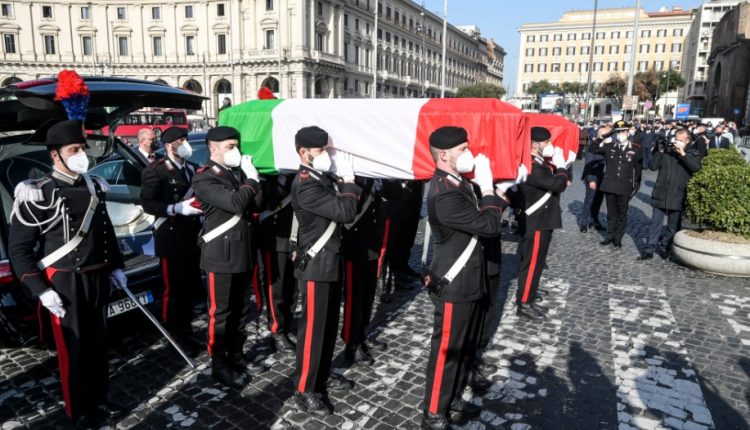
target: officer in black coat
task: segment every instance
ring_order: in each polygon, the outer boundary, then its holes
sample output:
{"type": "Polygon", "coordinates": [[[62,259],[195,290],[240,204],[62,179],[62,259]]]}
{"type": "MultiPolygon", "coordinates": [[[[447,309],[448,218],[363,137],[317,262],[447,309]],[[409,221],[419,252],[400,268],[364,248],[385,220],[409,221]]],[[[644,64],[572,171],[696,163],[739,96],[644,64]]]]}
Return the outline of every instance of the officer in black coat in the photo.
{"type": "Polygon", "coordinates": [[[341,230],[343,224],[352,223],[356,217],[358,201],[362,189],[356,185],[350,154],[340,153],[337,158],[336,171],[340,178],[328,175],[332,164],[329,152],[329,138],[327,132],[315,126],[300,128],[295,137],[295,145],[301,161],[300,170],[292,185],[292,204],[298,224],[296,238],[297,248],[294,253],[295,275],[302,298],[302,315],[298,326],[297,343],[295,400],[303,411],[321,416],[331,414],[322,397],[326,387],[331,390],[346,390],[353,388],[353,383],[342,377],[329,376],[338,325],[341,295],[339,283],[341,279],[341,230]]]}
{"type": "Polygon", "coordinates": [[[233,388],[240,388],[248,382],[250,376],[263,370],[247,360],[243,354],[243,346],[247,336],[245,329],[245,313],[248,306],[252,267],[250,226],[251,213],[255,206],[255,197],[259,191],[258,174],[249,156],[241,155],[238,148],[239,134],[234,128],[221,126],[211,129],[206,136],[207,144],[211,155],[209,161],[197,171],[193,179],[193,188],[205,215],[204,225],[200,238],[202,244],[200,266],[208,275],[209,300],[208,352],[212,360],[212,376],[217,382],[233,388]]]}
{"type": "Polygon", "coordinates": [[[700,150],[695,146],[690,144],[689,132],[684,129],[679,129],[670,144],[660,144],[654,151],[648,168],[659,172],[652,194],[651,205],[653,209],[652,216],[647,243],[642,255],[637,260],[647,260],[652,258],[655,251],[663,258],[667,258],[673,236],[679,230],[686,193],[687,184],[691,176],[701,168],[701,159],[700,150]],[[662,226],[665,216],[667,220],[667,230],[662,235],[662,226]]]}
{"type": "Polygon", "coordinates": [[[264,210],[259,214],[259,241],[258,245],[263,269],[261,276],[267,302],[269,330],[277,352],[293,353],[296,347],[289,336],[296,300],[296,283],[291,257],[292,248],[290,242],[293,212],[291,204],[291,186],[294,179],[294,174],[282,173],[278,175],[262,175],[263,203],[264,210]]]}
{"type": "Polygon", "coordinates": [[[642,151],[640,145],[629,141],[629,133],[630,125],[624,121],[617,121],[614,126],[614,134],[609,133],[608,129],[599,130],[599,136],[588,150],[591,152],[604,155],[606,160],[605,175],[600,188],[605,195],[607,207],[607,238],[599,244],[605,246],[611,244],[616,248],[621,248],[627,222],[628,203],[638,190],[640,186],[643,166],[642,161],[642,151]]]}
{"type": "Polygon", "coordinates": [[[559,200],[561,193],[565,190],[570,179],[565,159],[561,151],[556,151],[550,140],[552,135],[545,127],[533,127],[531,131],[531,140],[532,168],[526,180],[520,187],[523,197],[526,228],[521,244],[521,259],[516,296],[517,312],[520,316],[532,319],[544,319],[546,308],[536,303],[539,283],[554,229],[562,228],[562,220],[559,200]]]}
{"type": "Polygon", "coordinates": [[[426,372],[425,408],[421,428],[444,429],[451,427],[446,417],[449,411],[468,419],[479,416],[481,410],[476,405],[462,401],[461,395],[468,381],[469,371],[473,363],[481,321],[480,302],[487,293],[485,273],[485,259],[483,247],[478,242],[478,237],[495,238],[501,233],[502,212],[508,202],[495,193],[489,159],[480,154],[475,160],[468,148],[468,136],[464,128],[448,126],[437,129],[430,135],[430,149],[437,168],[428,186],[427,204],[428,216],[434,239],[433,259],[429,268],[425,268],[425,281],[435,308],[431,347],[426,372]],[[475,180],[481,191],[482,198],[478,202],[471,184],[462,178],[461,173],[468,173],[474,170],[475,180]]]}
{"type": "Polygon", "coordinates": [[[191,325],[194,296],[202,286],[201,274],[199,265],[200,253],[197,242],[201,226],[200,215],[204,212],[192,205],[195,200],[191,183],[197,167],[188,160],[192,153],[192,149],[187,139],[187,129],[170,127],[161,135],[167,152],[166,157],[152,163],[143,170],[140,197],[144,211],[156,217],[154,225],[155,253],[160,257],[164,286],[164,292],[162,302],[162,320],[174,335],[177,341],[196,349],[201,348],[204,344],[193,335],[191,325]]]}
{"type": "Polygon", "coordinates": [[[107,401],[108,368],[106,356],[107,335],[106,324],[106,310],[111,288],[111,276],[118,285],[127,285],[122,257],[105,202],[108,186],[105,181],[87,175],[86,135],[81,120],[67,120],[51,125],[46,134],[46,142],[37,142],[43,137],[35,135],[29,145],[46,145],[53,163],[53,172],[41,178],[24,181],[17,185],[10,221],[8,250],[11,264],[19,280],[50,312],[59,365],[66,414],[80,428],[99,428],[104,418],[122,415],[121,408],[107,401]]]}
{"type": "MultiPolygon", "coordinates": [[[[585,163],[581,178],[583,180],[585,188],[585,196],[583,204],[583,208],[579,222],[579,228],[582,233],[586,232],[592,227],[598,230],[603,230],[603,226],[599,223],[599,214],[604,195],[600,189],[602,181],[604,177],[605,165],[605,156],[587,151],[584,155],[585,163]]],[[[593,139],[589,145],[594,145],[593,139]]]]}
{"type": "Polygon", "coordinates": [[[389,200],[386,206],[389,222],[389,239],[387,245],[387,265],[395,279],[396,288],[412,289],[412,282],[418,280],[420,276],[409,264],[412,248],[417,234],[423,199],[423,182],[414,180],[404,180],[399,181],[402,191],[394,198],[389,200]]]}

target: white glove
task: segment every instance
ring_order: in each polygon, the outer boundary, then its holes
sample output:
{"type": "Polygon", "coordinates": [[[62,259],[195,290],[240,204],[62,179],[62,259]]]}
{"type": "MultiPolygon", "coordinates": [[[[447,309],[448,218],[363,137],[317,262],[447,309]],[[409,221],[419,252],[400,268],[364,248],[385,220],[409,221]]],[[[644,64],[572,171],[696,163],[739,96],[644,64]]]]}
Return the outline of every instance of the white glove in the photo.
{"type": "Polygon", "coordinates": [[[257,181],[259,180],[259,174],[252,162],[252,155],[241,155],[240,168],[245,174],[247,178],[257,181]]]}
{"type": "Polygon", "coordinates": [[[566,161],[563,155],[562,149],[555,147],[555,152],[551,160],[553,165],[558,169],[567,167],[566,166],[566,161]]]}
{"type": "Polygon", "coordinates": [[[57,292],[56,292],[50,288],[46,290],[39,295],[39,298],[43,306],[48,309],[51,313],[59,318],[64,318],[66,314],[66,310],[60,297],[57,292]]]}
{"type": "Polygon", "coordinates": [[[577,157],[577,156],[576,152],[572,151],[569,151],[568,157],[566,161],[566,168],[569,168],[575,161],[577,157]]]}
{"type": "Polygon", "coordinates": [[[336,159],[336,174],[344,180],[344,182],[354,182],[355,177],[353,165],[353,160],[354,158],[352,154],[340,151],[339,150],[336,159]]]}
{"type": "Polygon", "coordinates": [[[506,194],[508,190],[509,189],[515,185],[515,181],[502,181],[504,182],[497,183],[495,186],[496,190],[498,190],[502,195],[506,194]]]}
{"type": "Polygon", "coordinates": [[[524,164],[520,164],[517,171],[517,177],[515,181],[515,184],[520,184],[526,181],[528,173],[528,171],[525,165],[524,164]]]}
{"type": "Polygon", "coordinates": [[[195,197],[194,197],[187,200],[179,202],[169,207],[168,212],[174,215],[193,216],[202,214],[204,212],[200,209],[190,205],[195,201],[195,197]]]}
{"type": "Polygon", "coordinates": [[[111,273],[110,278],[112,284],[121,289],[124,287],[127,287],[127,277],[121,269],[116,269],[111,273]]]}
{"type": "Polygon", "coordinates": [[[474,178],[473,182],[477,184],[482,192],[492,192],[493,188],[493,177],[490,165],[490,160],[485,155],[480,153],[475,158],[474,178]]]}

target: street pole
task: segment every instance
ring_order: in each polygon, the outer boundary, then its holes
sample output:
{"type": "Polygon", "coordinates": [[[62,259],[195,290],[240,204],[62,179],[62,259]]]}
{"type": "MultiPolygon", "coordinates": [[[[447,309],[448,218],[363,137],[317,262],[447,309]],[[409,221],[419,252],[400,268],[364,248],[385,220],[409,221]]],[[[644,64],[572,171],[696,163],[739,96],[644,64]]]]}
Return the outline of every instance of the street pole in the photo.
{"type": "Polygon", "coordinates": [[[442,42],[443,40],[442,53],[442,65],[441,88],[441,98],[444,98],[445,94],[446,76],[446,61],[447,39],[447,24],[448,4],[448,0],[444,0],[444,10],[443,31],[442,42]]]}
{"type": "Polygon", "coordinates": [[[277,24],[278,34],[276,37],[276,41],[278,52],[278,72],[279,76],[278,81],[278,97],[282,99],[282,64],[283,56],[281,39],[281,35],[282,31],[281,28],[282,6],[281,4],[282,0],[278,0],[276,5],[278,9],[278,13],[277,24]]]}
{"type": "Polygon", "coordinates": [[[421,70],[422,92],[421,96],[423,99],[426,95],[426,72],[425,47],[426,41],[425,18],[426,14],[425,13],[424,2],[422,2],[422,10],[420,13],[422,20],[421,26],[422,40],[421,54],[422,64],[421,70]]]}
{"type": "Polygon", "coordinates": [[[374,20],[373,43],[374,48],[373,51],[373,84],[371,96],[372,100],[377,98],[377,69],[378,47],[377,33],[378,31],[378,0],[375,0],[374,15],[374,20]]]}
{"type": "Polygon", "coordinates": [[[667,82],[665,92],[666,92],[665,109],[665,114],[668,109],[669,93],[669,87],[671,71],[671,61],[670,59],[670,63],[667,76],[667,82]]]}
{"type": "Polygon", "coordinates": [[[591,97],[592,79],[593,53],[594,49],[597,19],[598,5],[598,0],[594,0],[594,10],[593,23],[591,37],[590,53],[589,57],[588,70],[588,77],[587,82],[586,99],[585,103],[586,107],[586,120],[591,117],[592,110],[590,104],[591,97]]]}
{"type": "MultiPolygon", "coordinates": [[[[230,39],[230,62],[231,78],[230,76],[232,101],[231,101],[233,105],[237,103],[235,96],[235,89],[236,85],[234,77],[235,77],[234,45],[233,40],[234,42],[233,33],[235,32],[229,31],[230,39]]],[[[233,4],[232,0],[229,0],[229,14],[230,28],[234,28],[233,17],[233,4]]],[[[217,118],[218,116],[218,108],[217,110],[217,118]]]]}
{"type": "Polygon", "coordinates": [[[628,96],[632,96],[633,87],[634,81],[635,67],[636,51],[637,40],[639,28],[640,8],[640,0],[636,0],[635,18],[634,29],[632,39],[631,57],[630,62],[631,64],[629,76],[628,80],[627,93],[628,96]]]}

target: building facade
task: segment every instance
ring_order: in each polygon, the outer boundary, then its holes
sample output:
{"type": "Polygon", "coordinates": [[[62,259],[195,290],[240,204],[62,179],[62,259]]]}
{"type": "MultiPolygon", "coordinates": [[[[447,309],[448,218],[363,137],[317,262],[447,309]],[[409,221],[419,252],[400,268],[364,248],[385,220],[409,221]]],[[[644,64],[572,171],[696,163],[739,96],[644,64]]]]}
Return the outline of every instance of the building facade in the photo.
{"type": "MultiPolygon", "coordinates": [[[[670,10],[663,9],[658,12],[647,12],[633,8],[602,9],[596,12],[596,29],[593,33],[594,10],[567,11],[560,20],[555,22],[523,24],[520,28],[520,41],[516,91],[516,97],[524,97],[531,82],[546,80],[554,84],[568,82],[587,83],[589,68],[592,67],[592,84],[594,88],[614,75],[627,76],[631,69],[631,55],[635,17],[639,13],[639,28],[635,43],[635,72],[653,69],[657,71],[680,70],[686,34],[691,24],[691,12],[676,7],[670,10]],[[593,60],[590,65],[590,56],[593,49],[593,60]]],[[[595,99],[594,114],[610,114],[613,107],[612,101],[595,99]]],[[[660,102],[674,105],[677,101],[676,92],[660,98],[660,102]]]]}
{"type": "Polygon", "coordinates": [[[709,67],[708,60],[711,50],[713,32],[724,15],[743,0],[709,0],[693,10],[694,19],[688,31],[685,43],[686,47],[683,57],[684,66],[682,72],[686,84],[681,93],[681,98],[691,105],[691,114],[704,116],[705,100],[705,94],[709,67]]]}
{"type": "MultiPolygon", "coordinates": [[[[87,2],[54,0],[0,0],[0,34],[3,40],[0,62],[0,86],[17,81],[53,75],[63,68],[77,69],[81,74],[121,76],[157,81],[193,90],[210,98],[202,114],[213,118],[225,98],[237,102],[254,99],[260,86],[267,86],[283,98],[324,97],[371,97],[373,89],[373,36],[375,32],[375,0],[179,0],[168,2],[145,0],[137,3],[113,0],[87,2]]],[[[378,97],[439,96],[441,82],[442,18],[409,0],[388,0],[378,2],[378,68],[376,89],[378,97]]],[[[462,30],[450,24],[447,33],[446,95],[454,95],[458,88],[478,82],[502,84],[504,51],[473,28],[462,30]]]]}

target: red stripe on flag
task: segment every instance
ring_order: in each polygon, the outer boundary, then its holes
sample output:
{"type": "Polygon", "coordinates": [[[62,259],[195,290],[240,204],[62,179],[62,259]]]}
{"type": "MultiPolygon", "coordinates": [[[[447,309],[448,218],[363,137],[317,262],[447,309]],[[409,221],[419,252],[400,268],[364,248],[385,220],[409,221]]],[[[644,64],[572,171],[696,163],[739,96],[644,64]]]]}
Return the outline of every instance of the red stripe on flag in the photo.
{"type": "Polygon", "coordinates": [[[531,284],[533,280],[535,270],[537,262],[539,246],[540,238],[540,232],[538,229],[534,234],[534,240],[532,254],[530,264],[525,283],[524,291],[521,302],[523,303],[527,303],[530,292],[531,284]]]}
{"type": "Polygon", "coordinates": [[[448,347],[449,346],[453,304],[445,301],[444,306],[444,310],[442,334],[435,370],[431,396],[429,411],[432,414],[437,414],[438,412],[439,399],[448,347]]]}
{"type": "Polygon", "coordinates": [[[63,392],[63,396],[65,403],[65,409],[67,416],[72,418],[72,408],[69,381],[69,368],[70,370],[69,354],[65,342],[62,330],[60,318],[55,315],[50,313],[54,338],[56,346],[59,366],[61,383],[63,392]]]}
{"type": "Polygon", "coordinates": [[[274,305],[273,304],[273,276],[271,262],[271,251],[265,251],[264,254],[265,267],[266,279],[268,286],[268,305],[270,312],[272,321],[271,332],[276,334],[278,330],[278,322],[276,318],[274,305]]]}
{"type": "Polygon", "coordinates": [[[215,284],[215,277],[213,272],[209,272],[209,296],[210,300],[208,333],[209,337],[208,344],[208,354],[211,355],[213,354],[213,346],[215,342],[215,317],[216,307],[215,284]]]}
{"type": "Polygon", "coordinates": [[[161,258],[163,281],[164,279],[164,287],[162,315],[162,321],[167,324],[168,321],[168,309],[170,289],[169,274],[167,259],[164,257],[161,258]]]}
{"type": "Polygon", "coordinates": [[[303,393],[305,392],[307,380],[309,372],[311,349],[313,333],[313,326],[315,319],[315,281],[307,281],[307,309],[305,339],[303,353],[303,358],[302,369],[298,388],[298,392],[303,393]]]}
{"type": "Polygon", "coordinates": [[[345,261],[346,271],[346,291],[345,314],[343,325],[342,337],[345,343],[349,344],[350,339],[351,321],[351,309],[352,305],[353,285],[352,279],[353,273],[353,261],[345,261]]]}

